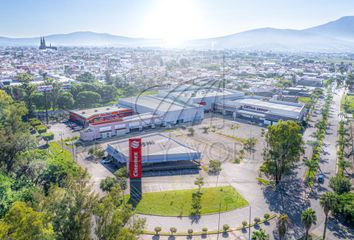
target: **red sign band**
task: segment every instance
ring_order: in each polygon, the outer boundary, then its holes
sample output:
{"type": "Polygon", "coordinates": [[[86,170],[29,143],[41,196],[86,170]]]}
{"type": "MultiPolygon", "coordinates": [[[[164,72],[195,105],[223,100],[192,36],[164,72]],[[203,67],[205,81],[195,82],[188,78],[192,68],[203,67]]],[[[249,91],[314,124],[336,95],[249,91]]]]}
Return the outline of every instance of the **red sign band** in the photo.
{"type": "Polygon", "coordinates": [[[141,178],[142,174],[142,156],[141,152],[142,144],[141,138],[133,138],[129,139],[129,167],[130,177],[131,179],[136,178],[141,178]]]}

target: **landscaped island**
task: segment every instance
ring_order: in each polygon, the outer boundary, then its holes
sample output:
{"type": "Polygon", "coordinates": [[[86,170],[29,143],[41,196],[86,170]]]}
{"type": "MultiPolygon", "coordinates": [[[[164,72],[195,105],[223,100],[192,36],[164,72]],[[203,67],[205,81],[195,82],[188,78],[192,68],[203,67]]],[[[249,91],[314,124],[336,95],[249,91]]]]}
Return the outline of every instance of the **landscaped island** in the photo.
{"type": "MultiPolygon", "coordinates": [[[[136,212],[140,214],[145,214],[165,216],[191,216],[192,193],[196,191],[194,188],[189,190],[183,190],[169,191],[145,193],[136,208],[136,212]]],[[[201,214],[209,214],[228,211],[247,206],[248,202],[231,186],[225,186],[221,187],[202,188],[201,192],[203,193],[201,200],[201,214]]]]}

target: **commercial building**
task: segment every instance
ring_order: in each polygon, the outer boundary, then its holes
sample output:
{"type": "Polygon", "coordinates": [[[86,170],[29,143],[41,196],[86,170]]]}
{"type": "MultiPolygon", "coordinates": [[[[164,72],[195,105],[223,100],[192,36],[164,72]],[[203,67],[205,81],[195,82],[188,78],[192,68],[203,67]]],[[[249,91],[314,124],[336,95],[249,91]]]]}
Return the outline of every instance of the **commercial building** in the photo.
{"type": "Polygon", "coordinates": [[[234,119],[237,118],[244,118],[253,121],[268,125],[273,124],[280,120],[293,120],[298,122],[302,121],[304,116],[306,112],[306,109],[304,104],[271,100],[267,101],[259,98],[244,98],[231,101],[220,102],[216,104],[216,110],[226,115],[232,115],[234,119]]]}
{"type": "Polygon", "coordinates": [[[119,101],[119,106],[132,109],[135,112],[140,114],[145,113],[151,113],[160,117],[163,126],[168,126],[183,123],[197,123],[201,121],[204,117],[204,110],[203,106],[195,104],[186,103],[182,103],[178,101],[153,95],[154,96],[138,96],[134,97],[122,98],[119,101]]]}
{"type": "Polygon", "coordinates": [[[200,89],[194,89],[192,90],[186,89],[183,91],[178,91],[174,90],[174,91],[161,90],[157,96],[164,98],[168,98],[183,104],[194,104],[199,105],[203,107],[204,111],[208,111],[213,110],[216,102],[227,100],[233,100],[244,96],[245,94],[243,92],[237,91],[220,89],[210,88],[204,88],[200,89]]]}
{"type": "MultiPolygon", "coordinates": [[[[201,158],[201,153],[198,151],[174,139],[168,137],[162,134],[157,134],[153,134],[145,135],[141,137],[142,141],[142,157],[143,171],[147,169],[152,165],[164,163],[170,163],[172,162],[174,166],[179,166],[184,163],[193,161],[194,162],[198,162],[201,158]]],[[[124,139],[112,143],[107,146],[106,150],[108,154],[116,163],[120,165],[129,163],[129,150],[128,139],[124,139]]]]}
{"type": "Polygon", "coordinates": [[[120,108],[116,106],[109,106],[107,107],[103,107],[87,109],[79,110],[73,110],[69,111],[69,120],[77,123],[82,126],[87,127],[91,124],[100,124],[116,122],[122,121],[122,118],[133,115],[133,110],[129,108],[120,108]]]}
{"type": "Polygon", "coordinates": [[[154,128],[160,126],[162,121],[161,121],[160,117],[151,113],[147,113],[143,114],[138,114],[126,117],[122,117],[119,121],[115,121],[106,123],[92,123],[86,128],[80,132],[80,139],[84,141],[92,141],[96,139],[102,139],[109,138],[115,136],[121,136],[131,132],[132,131],[141,131],[148,128],[154,128]]]}

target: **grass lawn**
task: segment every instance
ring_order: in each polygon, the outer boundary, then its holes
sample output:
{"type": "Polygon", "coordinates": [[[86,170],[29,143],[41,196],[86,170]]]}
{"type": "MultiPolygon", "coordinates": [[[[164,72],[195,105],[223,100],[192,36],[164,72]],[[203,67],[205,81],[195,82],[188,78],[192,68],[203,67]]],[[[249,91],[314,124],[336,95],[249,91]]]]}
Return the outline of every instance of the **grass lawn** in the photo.
{"type": "Polygon", "coordinates": [[[65,149],[62,149],[60,144],[56,142],[52,141],[53,142],[49,142],[49,150],[53,155],[57,157],[62,158],[69,161],[74,161],[74,159],[71,153],[65,149]]]}
{"type": "Polygon", "coordinates": [[[300,97],[299,96],[298,101],[306,104],[310,101],[310,97],[300,97]]]}
{"type": "MultiPolygon", "coordinates": [[[[186,190],[166,191],[160,192],[144,193],[142,199],[136,208],[136,212],[142,214],[148,214],[166,216],[189,216],[191,211],[192,193],[197,189],[192,189],[190,190],[186,190]]],[[[234,209],[243,207],[248,205],[248,203],[232,186],[225,186],[221,187],[202,188],[202,205],[201,214],[205,214],[218,213],[220,204],[221,202],[221,212],[229,211],[234,209]]]]}

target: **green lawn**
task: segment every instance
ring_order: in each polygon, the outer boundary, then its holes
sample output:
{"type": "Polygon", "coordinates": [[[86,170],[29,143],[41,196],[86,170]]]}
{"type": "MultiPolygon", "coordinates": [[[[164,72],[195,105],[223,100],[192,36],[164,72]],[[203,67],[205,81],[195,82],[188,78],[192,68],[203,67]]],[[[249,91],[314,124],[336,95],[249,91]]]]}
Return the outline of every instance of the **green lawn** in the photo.
{"type": "Polygon", "coordinates": [[[300,97],[299,96],[298,101],[306,104],[310,101],[310,97],[300,97]]]}
{"type": "MultiPolygon", "coordinates": [[[[166,191],[160,192],[144,193],[142,199],[136,208],[136,213],[166,216],[189,216],[191,211],[191,207],[192,193],[197,189],[188,190],[166,191]]],[[[218,213],[221,202],[221,212],[223,212],[243,207],[248,205],[248,203],[232,186],[224,186],[222,187],[202,188],[202,205],[201,214],[205,214],[218,213]]]]}

